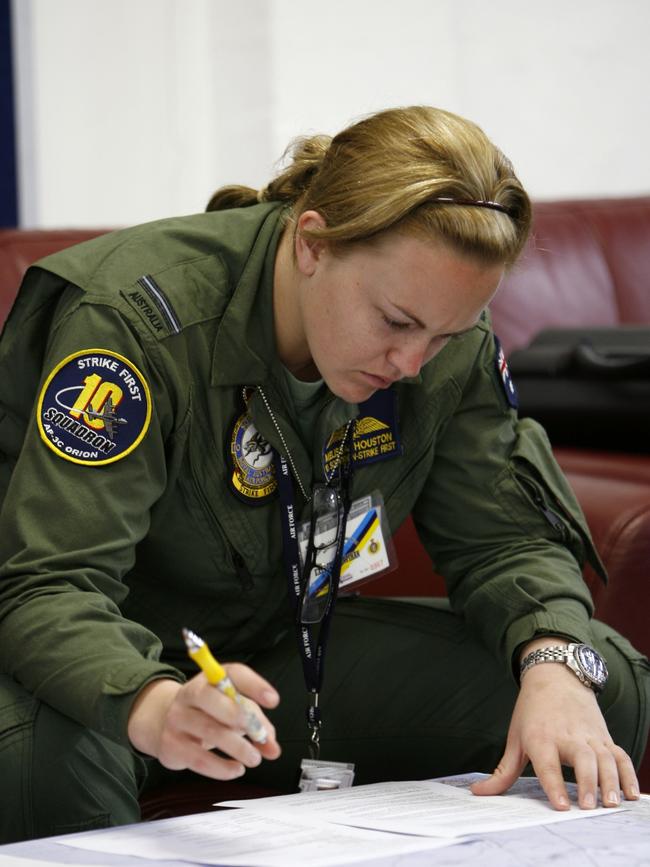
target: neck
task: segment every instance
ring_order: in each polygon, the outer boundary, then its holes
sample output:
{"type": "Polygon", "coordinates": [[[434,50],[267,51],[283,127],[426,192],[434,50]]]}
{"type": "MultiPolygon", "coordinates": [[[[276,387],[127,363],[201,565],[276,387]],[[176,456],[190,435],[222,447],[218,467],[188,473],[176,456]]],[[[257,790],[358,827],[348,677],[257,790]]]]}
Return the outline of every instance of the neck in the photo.
{"type": "Polygon", "coordinates": [[[300,277],[293,255],[293,236],[289,225],[285,230],[278,247],[274,269],[273,296],[274,327],[277,351],[280,360],[284,365],[296,378],[308,381],[320,380],[320,374],[313,363],[304,331],[300,301],[300,277]]]}

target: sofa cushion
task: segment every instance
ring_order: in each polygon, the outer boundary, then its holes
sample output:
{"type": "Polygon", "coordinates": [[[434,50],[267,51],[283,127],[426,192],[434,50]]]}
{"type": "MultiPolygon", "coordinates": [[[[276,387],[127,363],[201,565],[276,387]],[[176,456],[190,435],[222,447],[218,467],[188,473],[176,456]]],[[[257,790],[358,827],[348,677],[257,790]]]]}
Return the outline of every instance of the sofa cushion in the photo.
{"type": "Polygon", "coordinates": [[[25,271],[32,263],[45,256],[70,246],[100,235],[104,230],[0,230],[0,327],[5,320],[25,271]]]}
{"type": "Polygon", "coordinates": [[[606,586],[596,577],[590,567],[586,567],[585,576],[593,595],[597,616],[624,634],[646,655],[650,656],[650,631],[648,627],[648,573],[650,561],[650,460],[626,455],[570,449],[557,449],[556,456],[583,507],[597,547],[609,573],[609,582],[606,586]]]}
{"type": "Polygon", "coordinates": [[[626,199],[537,203],[534,207],[534,231],[520,260],[506,277],[491,306],[494,327],[507,354],[514,349],[527,345],[538,332],[546,328],[603,326],[650,323],[650,293],[647,288],[650,268],[650,196],[626,199]]]}

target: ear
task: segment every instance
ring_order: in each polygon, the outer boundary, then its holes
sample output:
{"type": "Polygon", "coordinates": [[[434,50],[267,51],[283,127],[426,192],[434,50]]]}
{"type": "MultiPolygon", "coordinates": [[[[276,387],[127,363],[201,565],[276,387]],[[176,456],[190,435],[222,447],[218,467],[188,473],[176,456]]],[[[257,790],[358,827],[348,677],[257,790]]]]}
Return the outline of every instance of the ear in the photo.
{"type": "Polygon", "coordinates": [[[312,239],[304,236],[302,231],[326,227],[326,222],[318,211],[309,210],[301,213],[297,221],[294,241],[295,247],[295,256],[298,268],[304,276],[312,276],[327,245],[325,241],[312,239]]]}

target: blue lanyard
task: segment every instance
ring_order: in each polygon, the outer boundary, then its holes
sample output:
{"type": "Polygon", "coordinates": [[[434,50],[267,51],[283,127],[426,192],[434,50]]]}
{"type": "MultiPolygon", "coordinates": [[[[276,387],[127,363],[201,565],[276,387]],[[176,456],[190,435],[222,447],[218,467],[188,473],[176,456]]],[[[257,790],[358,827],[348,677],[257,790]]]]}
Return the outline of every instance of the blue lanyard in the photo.
{"type": "Polygon", "coordinates": [[[297,530],[293,483],[289,467],[285,457],[276,451],[274,457],[280,498],[283,541],[283,560],[288,583],[288,591],[296,625],[299,650],[309,699],[306,715],[311,734],[311,742],[317,758],[321,720],[319,696],[323,682],[325,651],[338,589],[343,551],[344,535],[349,505],[348,493],[352,461],[348,459],[345,467],[339,467],[339,479],[343,489],[343,524],[331,573],[332,587],[316,640],[311,625],[301,622],[302,574],[297,530]]]}

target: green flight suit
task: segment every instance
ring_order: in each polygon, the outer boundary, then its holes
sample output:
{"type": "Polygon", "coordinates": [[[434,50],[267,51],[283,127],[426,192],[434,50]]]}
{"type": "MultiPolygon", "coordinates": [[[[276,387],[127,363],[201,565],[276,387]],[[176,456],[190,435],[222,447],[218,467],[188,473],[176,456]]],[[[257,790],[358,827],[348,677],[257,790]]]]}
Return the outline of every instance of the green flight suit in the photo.
{"type": "MultiPolygon", "coordinates": [[[[187,625],[202,635],[221,658],[245,660],[280,686],[284,700],[276,715],[281,742],[296,744],[274,768],[257,769],[251,776],[287,786],[305,742],[304,697],[283,568],[280,512],[276,496],[253,503],[233,495],[229,446],[245,388],[255,389],[248,408],[258,432],[278,451],[289,452],[304,490],[323,477],[323,450],[332,435],[359,412],[325,390],[309,450],[301,440],[280,384],[283,374],[274,348],[272,278],[283,213],[278,205],[172,219],[113,233],[45,259],[29,271],[0,342],[0,672],[0,729],[18,797],[0,809],[9,834],[28,835],[135,820],[143,766],[126,739],[127,716],[138,691],[153,678],[194,675],[181,641],[180,628],[187,625]],[[54,454],[37,430],[34,405],[49,374],[66,359],[91,348],[116,353],[143,374],[151,395],[151,420],[142,439],[127,455],[111,463],[88,467],[54,454]],[[52,785],[68,773],[60,814],[44,823],[52,785]],[[93,778],[94,794],[73,792],[77,757],[82,755],[85,778],[93,778]],[[66,761],[48,759],[57,749],[66,761]]],[[[429,776],[455,769],[488,769],[499,757],[516,688],[511,668],[519,647],[537,634],[557,634],[599,646],[616,674],[602,699],[611,730],[638,762],[647,732],[647,663],[618,635],[591,622],[592,602],[579,570],[586,557],[600,569],[582,514],[537,424],[519,419],[509,406],[496,368],[494,339],[487,315],[468,335],[451,342],[417,379],[396,384],[403,455],[357,467],[352,480],[352,498],[380,488],[393,531],[412,512],[422,540],[448,587],[451,611],[372,600],[344,602],[337,607],[326,665],[324,751],[329,757],[360,762],[363,780],[384,774],[429,776]],[[445,764],[422,763],[428,744],[436,740],[445,764]],[[440,731],[459,731],[472,712],[472,720],[452,748],[440,731]],[[465,695],[466,702],[443,704],[442,695],[465,695]],[[342,735],[337,719],[358,728],[342,735]],[[488,731],[489,749],[473,748],[488,731]]],[[[296,483],[296,507],[308,518],[309,509],[296,483]]]]}

